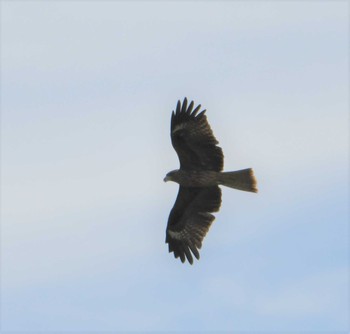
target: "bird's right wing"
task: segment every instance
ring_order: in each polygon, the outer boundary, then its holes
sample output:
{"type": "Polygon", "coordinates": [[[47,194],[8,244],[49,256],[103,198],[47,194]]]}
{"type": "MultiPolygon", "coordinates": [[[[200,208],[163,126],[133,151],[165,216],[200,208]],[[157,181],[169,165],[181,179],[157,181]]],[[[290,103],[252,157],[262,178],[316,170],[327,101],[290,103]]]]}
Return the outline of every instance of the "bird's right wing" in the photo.
{"type": "Polygon", "coordinates": [[[171,136],[172,144],[178,155],[180,162],[180,168],[184,170],[204,170],[221,171],[223,168],[223,153],[221,148],[217,146],[218,142],[215,137],[209,124],[204,110],[197,114],[199,112],[201,105],[199,105],[193,110],[194,104],[193,100],[187,107],[187,99],[185,98],[182,104],[179,100],[175,111],[172,112],[171,123],[171,136]]]}
{"type": "Polygon", "coordinates": [[[193,260],[192,254],[199,260],[199,250],[202,246],[202,242],[212,222],[215,218],[211,213],[219,210],[221,203],[221,189],[217,186],[202,188],[192,188],[180,186],[177,198],[169,216],[166,232],[166,241],[169,245],[169,252],[174,252],[175,259],[179,257],[183,263],[187,257],[188,262],[192,264],[193,260]]]}

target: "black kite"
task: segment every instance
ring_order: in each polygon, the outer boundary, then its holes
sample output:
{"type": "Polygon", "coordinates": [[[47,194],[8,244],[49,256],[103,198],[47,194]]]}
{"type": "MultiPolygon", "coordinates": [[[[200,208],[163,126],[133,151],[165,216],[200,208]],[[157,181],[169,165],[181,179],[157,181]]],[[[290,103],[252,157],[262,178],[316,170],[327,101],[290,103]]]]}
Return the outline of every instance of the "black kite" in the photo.
{"type": "Polygon", "coordinates": [[[201,106],[200,104],[193,110],[194,104],[193,100],[188,106],[186,97],[182,104],[178,100],[176,112],[172,111],[171,124],[171,136],[172,144],[178,155],[180,162],[180,169],[169,172],[163,181],[173,181],[179,183],[179,192],[175,203],[170,213],[166,233],[166,241],[169,245],[169,252],[174,252],[175,259],[179,257],[183,263],[187,257],[188,262],[192,264],[193,260],[192,254],[199,260],[199,250],[202,246],[202,242],[211,224],[215,218],[211,213],[219,211],[221,203],[221,192],[220,185],[251,192],[257,192],[256,183],[252,168],[230,172],[223,172],[223,153],[208,123],[204,110],[199,113],[201,106]]]}

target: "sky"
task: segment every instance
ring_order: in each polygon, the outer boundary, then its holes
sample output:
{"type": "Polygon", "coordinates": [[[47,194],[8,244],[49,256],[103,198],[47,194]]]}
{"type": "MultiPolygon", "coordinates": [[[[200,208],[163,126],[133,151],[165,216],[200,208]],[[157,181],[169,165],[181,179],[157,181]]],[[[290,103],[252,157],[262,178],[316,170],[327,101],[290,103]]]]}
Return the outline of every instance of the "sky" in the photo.
{"type": "Polygon", "coordinates": [[[180,1],[1,1],[1,330],[26,332],[75,331],[183,331],[286,332],[319,331],[332,333],[349,331],[349,166],[348,162],[349,122],[349,3],[344,1],[180,1]],[[165,230],[169,212],[176,198],[178,186],[174,183],[162,183],[165,174],[179,165],[169,134],[171,112],[184,96],[207,109],[207,117],[225,155],[225,171],[253,167],[259,184],[258,195],[224,188],[222,206],[204,241],[200,259],[192,266],[175,259],[165,244],[165,230]]]}

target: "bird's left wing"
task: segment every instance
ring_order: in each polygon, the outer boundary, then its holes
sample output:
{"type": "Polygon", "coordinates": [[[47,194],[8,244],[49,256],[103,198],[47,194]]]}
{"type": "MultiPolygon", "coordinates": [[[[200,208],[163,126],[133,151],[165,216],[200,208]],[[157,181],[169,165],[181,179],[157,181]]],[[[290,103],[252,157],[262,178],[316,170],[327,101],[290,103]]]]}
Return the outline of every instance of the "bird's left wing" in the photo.
{"type": "Polygon", "coordinates": [[[183,263],[187,259],[192,265],[193,261],[192,253],[198,260],[200,256],[198,250],[202,247],[202,242],[212,222],[215,218],[211,213],[219,210],[221,203],[221,191],[218,186],[199,188],[193,188],[180,186],[177,198],[169,216],[166,232],[166,241],[169,245],[169,252],[174,252],[175,259],[179,257],[183,263]]]}

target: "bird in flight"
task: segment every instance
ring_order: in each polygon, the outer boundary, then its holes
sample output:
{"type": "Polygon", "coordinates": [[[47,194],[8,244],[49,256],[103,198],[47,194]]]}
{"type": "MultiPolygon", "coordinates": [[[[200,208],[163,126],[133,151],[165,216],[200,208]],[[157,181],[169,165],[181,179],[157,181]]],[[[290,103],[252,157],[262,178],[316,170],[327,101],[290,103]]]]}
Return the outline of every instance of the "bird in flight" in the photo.
{"type": "Polygon", "coordinates": [[[221,147],[217,146],[218,142],[214,136],[205,114],[206,110],[200,112],[201,104],[194,108],[193,100],[189,105],[186,97],[182,103],[178,101],[176,111],[171,114],[171,140],[180,162],[180,169],[171,171],[165,176],[164,181],[172,181],[179,184],[179,191],[174,205],[169,215],[166,233],[166,242],[169,246],[169,252],[174,252],[175,259],[179,257],[183,263],[187,259],[190,264],[193,264],[193,255],[199,260],[200,256],[199,252],[204,238],[211,224],[215,218],[212,213],[219,211],[221,203],[221,191],[219,185],[250,192],[257,192],[256,180],[252,168],[222,173],[224,156],[221,147]]]}

